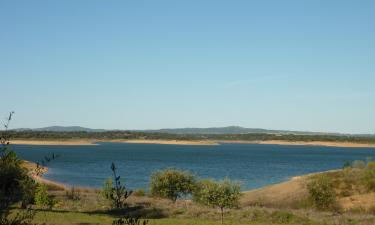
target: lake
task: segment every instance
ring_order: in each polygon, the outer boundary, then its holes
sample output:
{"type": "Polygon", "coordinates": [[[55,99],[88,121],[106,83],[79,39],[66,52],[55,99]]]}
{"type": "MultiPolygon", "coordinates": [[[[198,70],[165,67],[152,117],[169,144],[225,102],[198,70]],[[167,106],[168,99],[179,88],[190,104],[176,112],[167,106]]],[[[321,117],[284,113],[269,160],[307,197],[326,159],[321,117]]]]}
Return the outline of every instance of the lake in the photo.
{"type": "Polygon", "coordinates": [[[226,144],[206,146],[170,145],[148,144],[111,143],[99,143],[98,145],[86,146],[47,146],[25,145],[13,145],[13,148],[22,159],[36,162],[53,153],[61,155],[60,157],[48,164],[49,170],[44,177],[70,186],[101,187],[106,179],[111,176],[110,166],[113,161],[118,168],[118,172],[127,188],[135,189],[142,188],[147,189],[150,175],[157,170],[172,167],[191,171],[199,177],[221,179],[227,177],[241,182],[243,190],[253,189],[287,180],[294,176],[310,173],[342,168],[343,164],[347,161],[358,160],[364,160],[368,157],[375,159],[375,148],[351,148],[308,146],[295,146],[244,144],[226,144]]]}

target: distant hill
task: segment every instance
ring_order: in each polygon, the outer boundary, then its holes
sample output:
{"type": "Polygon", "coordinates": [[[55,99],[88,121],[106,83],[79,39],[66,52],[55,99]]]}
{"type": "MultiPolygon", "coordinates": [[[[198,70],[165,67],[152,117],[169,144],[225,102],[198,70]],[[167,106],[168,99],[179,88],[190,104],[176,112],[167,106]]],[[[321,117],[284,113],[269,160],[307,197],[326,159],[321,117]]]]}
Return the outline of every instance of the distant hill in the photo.
{"type": "Polygon", "coordinates": [[[50,126],[48,127],[39,128],[31,129],[27,128],[13,129],[16,131],[25,131],[29,130],[34,131],[44,131],[63,132],[104,132],[108,130],[102,129],[95,129],[87,128],[79,126],[50,126]]]}
{"type": "Polygon", "coordinates": [[[225,127],[221,127],[201,128],[174,128],[168,129],[148,130],[143,130],[143,132],[157,132],[166,133],[185,134],[235,134],[256,133],[261,133],[280,132],[278,131],[274,131],[258,128],[245,128],[238,126],[229,126],[225,127]]]}
{"type": "MultiPolygon", "coordinates": [[[[279,135],[286,135],[290,134],[299,135],[324,135],[347,136],[365,136],[370,137],[375,135],[367,134],[355,134],[357,135],[349,134],[336,133],[320,132],[298,131],[278,130],[272,130],[257,128],[246,128],[238,126],[229,126],[225,127],[198,128],[172,128],[149,130],[126,130],[136,132],[155,133],[159,133],[180,134],[218,134],[216,135],[225,134],[250,134],[261,133],[279,135]]],[[[79,126],[50,126],[48,127],[38,128],[32,129],[28,128],[24,128],[14,129],[14,131],[41,131],[64,132],[95,132],[118,131],[125,131],[123,130],[117,130],[95,129],[87,128],[79,126]]]]}
{"type": "Polygon", "coordinates": [[[347,135],[345,134],[333,133],[317,132],[299,131],[277,130],[271,130],[259,128],[246,128],[238,126],[228,126],[226,127],[222,127],[200,128],[173,128],[169,129],[147,130],[140,130],[143,132],[159,132],[163,133],[182,134],[246,134],[257,133],[278,134],[282,135],[281,134],[285,135],[285,134],[308,135],[324,135],[328,134],[335,135],[347,135]]]}

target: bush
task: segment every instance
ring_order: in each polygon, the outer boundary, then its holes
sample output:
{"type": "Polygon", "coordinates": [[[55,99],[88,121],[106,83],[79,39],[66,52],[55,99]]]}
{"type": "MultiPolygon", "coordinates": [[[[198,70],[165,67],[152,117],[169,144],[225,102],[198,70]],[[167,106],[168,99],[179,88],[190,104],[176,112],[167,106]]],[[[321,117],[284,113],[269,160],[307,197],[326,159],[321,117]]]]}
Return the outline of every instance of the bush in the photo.
{"type": "Polygon", "coordinates": [[[22,161],[17,156],[15,152],[10,147],[10,136],[8,128],[14,112],[11,112],[7,120],[4,125],[5,130],[0,130],[0,202],[0,224],[5,225],[31,225],[34,214],[29,210],[19,213],[11,215],[10,210],[10,206],[14,203],[21,201],[23,209],[24,208],[33,201],[35,187],[36,185],[34,181],[28,176],[28,171],[21,166],[22,161]]]}
{"type": "Polygon", "coordinates": [[[32,185],[34,182],[28,175],[26,169],[22,168],[21,161],[14,152],[8,149],[8,146],[3,146],[1,150],[0,157],[0,210],[7,208],[11,204],[17,202],[21,200],[28,200],[30,195],[30,191],[32,191],[32,185]]]}
{"type": "Polygon", "coordinates": [[[350,168],[352,167],[350,166],[352,166],[350,161],[345,161],[345,163],[343,165],[343,169],[350,168]]]}
{"type": "Polygon", "coordinates": [[[105,181],[103,186],[101,192],[100,192],[102,196],[106,199],[111,200],[113,199],[114,190],[113,186],[113,182],[111,178],[107,178],[107,180],[105,181]]]}
{"type": "Polygon", "coordinates": [[[223,216],[225,208],[234,208],[238,207],[239,203],[240,194],[240,187],[239,183],[235,183],[227,179],[220,182],[216,182],[212,180],[203,180],[198,182],[193,193],[193,200],[204,205],[212,207],[218,207],[221,212],[221,223],[223,223],[223,216]]]}
{"type": "Polygon", "coordinates": [[[55,200],[48,195],[47,190],[47,186],[43,184],[39,184],[41,185],[38,185],[37,190],[36,188],[35,201],[36,205],[50,209],[57,203],[56,200],[55,200]]]}
{"type": "Polygon", "coordinates": [[[325,210],[334,209],[337,207],[336,196],[335,192],[331,178],[326,175],[322,174],[321,175],[317,175],[311,178],[307,185],[308,193],[309,193],[309,197],[315,207],[320,210],[325,210]]]}
{"type": "Polygon", "coordinates": [[[195,178],[190,172],[186,171],[182,171],[175,169],[165,169],[167,170],[158,171],[152,174],[150,184],[150,191],[151,195],[159,197],[167,198],[175,202],[178,198],[192,193],[195,183],[195,178]]]}
{"type": "Polygon", "coordinates": [[[3,225],[39,225],[37,224],[32,222],[33,218],[34,218],[35,212],[33,212],[29,209],[27,210],[20,213],[21,212],[19,212],[14,215],[10,216],[9,215],[8,213],[2,214],[0,214],[0,224],[3,225]]]}
{"type": "Polygon", "coordinates": [[[353,160],[352,167],[352,168],[359,169],[364,169],[366,167],[366,163],[364,161],[360,160],[355,160],[354,162],[353,160]]]}
{"type": "Polygon", "coordinates": [[[368,191],[375,191],[375,162],[373,161],[369,161],[367,164],[366,168],[363,171],[363,175],[362,180],[364,185],[368,191]]]}

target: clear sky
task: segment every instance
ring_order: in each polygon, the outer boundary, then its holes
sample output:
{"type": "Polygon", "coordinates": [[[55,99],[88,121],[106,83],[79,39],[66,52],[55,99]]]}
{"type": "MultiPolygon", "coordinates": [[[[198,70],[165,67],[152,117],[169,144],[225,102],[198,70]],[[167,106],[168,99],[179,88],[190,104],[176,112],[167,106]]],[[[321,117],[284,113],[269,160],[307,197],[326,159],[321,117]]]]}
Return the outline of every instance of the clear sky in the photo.
{"type": "Polygon", "coordinates": [[[141,129],[184,127],[206,127],[235,125],[273,129],[324,131],[359,133],[375,133],[375,1],[356,0],[266,1],[207,0],[133,1],[36,1],[1,0],[0,5],[0,113],[4,118],[10,110],[16,111],[12,127],[40,127],[54,125],[77,125],[94,128],[141,129]]]}

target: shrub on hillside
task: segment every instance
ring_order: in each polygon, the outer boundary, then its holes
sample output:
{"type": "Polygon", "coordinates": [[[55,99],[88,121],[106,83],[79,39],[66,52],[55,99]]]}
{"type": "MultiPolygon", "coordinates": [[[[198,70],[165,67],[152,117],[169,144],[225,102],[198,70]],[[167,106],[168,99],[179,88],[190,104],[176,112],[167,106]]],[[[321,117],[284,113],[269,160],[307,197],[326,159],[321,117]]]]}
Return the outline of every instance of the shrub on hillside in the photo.
{"type": "Polygon", "coordinates": [[[152,174],[150,184],[150,191],[151,195],[159,197],[167,198],[175,202],[178,198],[192,193],[195,183],[195,179],[193,175],[187,171],[182,171],[175,169],[167,169],[165,170],[158,171],[152,174]]]}
{"type": "Polygon", "coordinates": [[[0,214],[0,224],[3,225],[39,225],[37,224],[32,222],[33,219],[35,215],[35,212],[34,212],[29,209],[27,210],[20,213],[21,212],[19,212],[10,216],[5,216],[5,214],[0,214]]]}
{"type": "Polygon", "coordinates": [[[320,174],[311,178],[307,185],[307,189],[309,194],[309,197],[315,207],[320,210],[328,210],[337,209],[336,195],[335,192],[332,180],[330,177],[324,174],[320,174]]]}
{"type": "Polygon", "coordinates": [[[351,161],[345,161],[345,163],[343,165],[343,169],[350,168],[352,167],[352,165],[351,161]]]}
{"type": "MultiPolygon", "coordinates": [[[[34,212],[30,211],[30,209],[15,213],[11,213],[10,210],[11,205],[21,201],[21,208],[27,208],[30,204],[34,203],[34,199],[36,194],[37,183],[28,175],[32,174],[40,175],[44,172],[40,171],[38,173],[38,166],[34,171],[30,171],[23,166],[22,161],[12,149],[10,145],[11,133],[8,129],[14,112],[11,112],[8,117],[4,125],[5,130],[0,130],[0,225],[31,225],[34,216],[34,212]]],[[[44,157],[49,161],[55,158],[55,157],[50,158],[44,157]]]]}
{"type": "Polygon", "coordinates": [[[112,200],[113,198],[114,191],[112,178],[109,177],[104,183],[102,189],[100,193],[105,199],[112,200]]]}
{"type": "Polygon", "coordinates": [[[361,160],[355,160],[354,162],[353,160],[352,167],[352,168],[359,169],[364,169],[366,166],[366,162],[361,160]]]}
{"type": "Polygon", "coordinates": [[[221,215],[221,223],[223,223],[224,208],[234,208],[238,207],[239,203],[240,193],[240,187],[239,183],[235,183],[227,179],[225,181],[218,182],[211,180],[202,180],[197,183],[195,189],[193,193],[193,200],[201,204],[215,208],[216,207],[220,209],[221,215]]]}
{"type": "Polygon", "coordinates": [[[48,195],[47,190],[47,186],[44,184],[39,184],[36,190],[35,197],[35,201],[36,205],[40,206],[44,208],[50,209],[58,202],[48,195]]]}
{"type": "Polygon", "coordinates": [[[0,208],[1,209],[7,208],[11,204],[17,202],[21,200],[28,201],[30,198],[30,193],[33,189],[35,183],[28,175],[26,170],[21,165],[21,161],[14,152],[8,149],[8,146],[3,146],[0,153],[0,208]]]}
{"type": "Polygon", "coordinates": [[[363,174],[362,179],[364,185],[368,191],[375,191],[375,162],[373,161],[369,161],[367,164],[366,168],[363,170],[363,174]]]}

